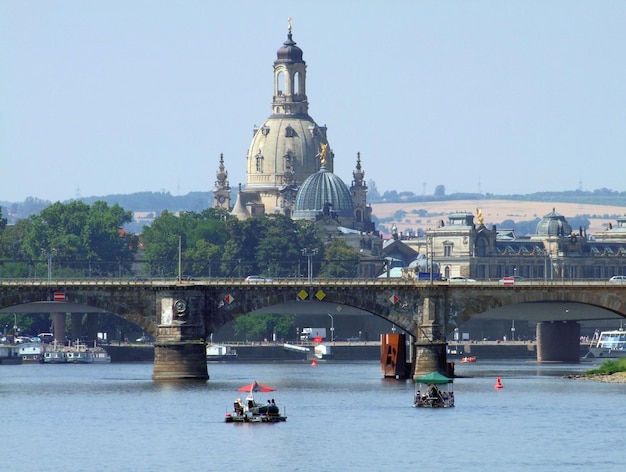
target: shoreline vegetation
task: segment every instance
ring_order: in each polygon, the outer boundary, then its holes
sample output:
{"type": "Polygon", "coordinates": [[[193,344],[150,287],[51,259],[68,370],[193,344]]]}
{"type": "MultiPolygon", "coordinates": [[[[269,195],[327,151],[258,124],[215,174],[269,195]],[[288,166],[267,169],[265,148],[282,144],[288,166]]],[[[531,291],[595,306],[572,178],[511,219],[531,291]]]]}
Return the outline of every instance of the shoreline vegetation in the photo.
{"type": "Polygon", "coordinates": [[[568,378],[586,380],[591,380],[608,383],[626,383],[626,358],[620,358],[615,360],[611,359],[604,362],[596,369],[590,370],[582,374],[567,376],[568,378]]]}

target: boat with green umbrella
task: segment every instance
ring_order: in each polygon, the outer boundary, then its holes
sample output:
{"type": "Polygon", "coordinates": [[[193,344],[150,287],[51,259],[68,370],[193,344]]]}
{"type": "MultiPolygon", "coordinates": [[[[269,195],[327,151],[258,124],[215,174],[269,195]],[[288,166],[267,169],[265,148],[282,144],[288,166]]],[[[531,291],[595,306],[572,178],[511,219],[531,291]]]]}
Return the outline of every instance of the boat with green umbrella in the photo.
{"type": "Polygon", "coordinates": [[[451,388],[453,379],[437,372],[432,372],[416,379],[418,385],[414,400],[414,407],[427,408],[445,408],[454,407],[454,393],[451,388]]]}

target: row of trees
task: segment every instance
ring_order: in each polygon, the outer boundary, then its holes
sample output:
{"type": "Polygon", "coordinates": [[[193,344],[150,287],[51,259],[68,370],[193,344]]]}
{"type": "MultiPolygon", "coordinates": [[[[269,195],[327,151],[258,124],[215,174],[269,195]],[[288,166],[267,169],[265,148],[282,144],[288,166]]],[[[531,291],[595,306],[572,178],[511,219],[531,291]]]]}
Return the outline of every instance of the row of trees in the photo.
{"type": "Polygon", "coordinates": [[[294,277],[307,275],[307,253],[316,253],[315,275],[330,277],[351,277],[356,275],[358,254],[340,239],[328,240],[327,235],[312,221],[296,221],[281,215],[272,215],[240,221],[221,209],[207,209],[201,212],[184,212],[177,215],[166,210],[138,235],[130,234],[121,228],[132,219],[132,214],[117,205],[110,206],[101,200],[89,205],[80,201],[56,203],[37,214],[11,225],[0,225],[0,278],[44,277],[51,272],[54,277],[128,277],[135,275],[147,275],[157,277],[176,277],[181,260],[183,273],[198,277],[237,277],[258,274],[274,277],[294,277]]]}

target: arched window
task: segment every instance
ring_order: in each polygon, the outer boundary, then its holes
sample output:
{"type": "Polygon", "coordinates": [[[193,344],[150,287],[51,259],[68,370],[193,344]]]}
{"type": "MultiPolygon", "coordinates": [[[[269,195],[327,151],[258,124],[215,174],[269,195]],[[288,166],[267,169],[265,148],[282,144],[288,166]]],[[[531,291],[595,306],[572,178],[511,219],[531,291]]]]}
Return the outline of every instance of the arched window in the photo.
{"type": "Polygon", "coordinates": [[[285,75],[283,71],[279,71],[277,74],[276,79],[276,90],[277,96],[280,96],[284,95],[285,85],[285,75]]]}
{"type": "Polygon", "coordinates": [[[361,223],[362,221],[362,212],[361,210],[357,210],[356,213],[356,221],[357,223],[361,223]]]}
{"type": "Polygon", "coordinates": [[[263,172],[263,156],[260,152],[255,156],[256,162],[256,171],[259,172],[263,172]]]}
{"type": "Polygon", "coordinates": [[[300,93],[300,74],[301,73],[297,72],[294,74],[293,81],[293,89],[292,93],[295,95],[299,95],[300,93]]]}

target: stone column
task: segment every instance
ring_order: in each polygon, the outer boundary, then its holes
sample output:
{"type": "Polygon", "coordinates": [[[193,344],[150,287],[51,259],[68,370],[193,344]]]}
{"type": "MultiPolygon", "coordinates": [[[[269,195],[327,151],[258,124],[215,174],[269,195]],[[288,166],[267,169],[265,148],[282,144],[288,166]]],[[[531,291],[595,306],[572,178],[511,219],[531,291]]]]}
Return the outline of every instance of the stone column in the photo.
{"type": "Polygon", "coordinates": [[[153,380],[160,381],[205,380],[209,378],[207,369],[205,335],[205,325],[202,313],[204,308],[200,297],[194,297],[184,293],[163,293],[157,300],[157,307],[158,330],[155,342],[155,354],[153,374],[153,380]]]}
{"type": "Polygon", "coordinates": [[[54,338],[55,342],[60,344],[64,344],[65,340],[65,323],[66,313],[50,313],[52,319],[54,338]]]}
{"type": "Polygon", "coordinates": [[[537,362],[555,362],[580,363],[580,325],[574,321],[564,321],[562,322],[539,322],[536,327],[537,347],[537,362]]]}
{"type": "Polygon", "coordinates": [[[413,375],[415,379],[434,371],[446,374],[448,370],[447,366],[446,345],[445,337],[442,334],[442,328],[438,321],[436,299],[429,297],[424,298],[421,306],[418,310],[418,322],[416,326],[415,359],[415,365],[413,375]]]}

